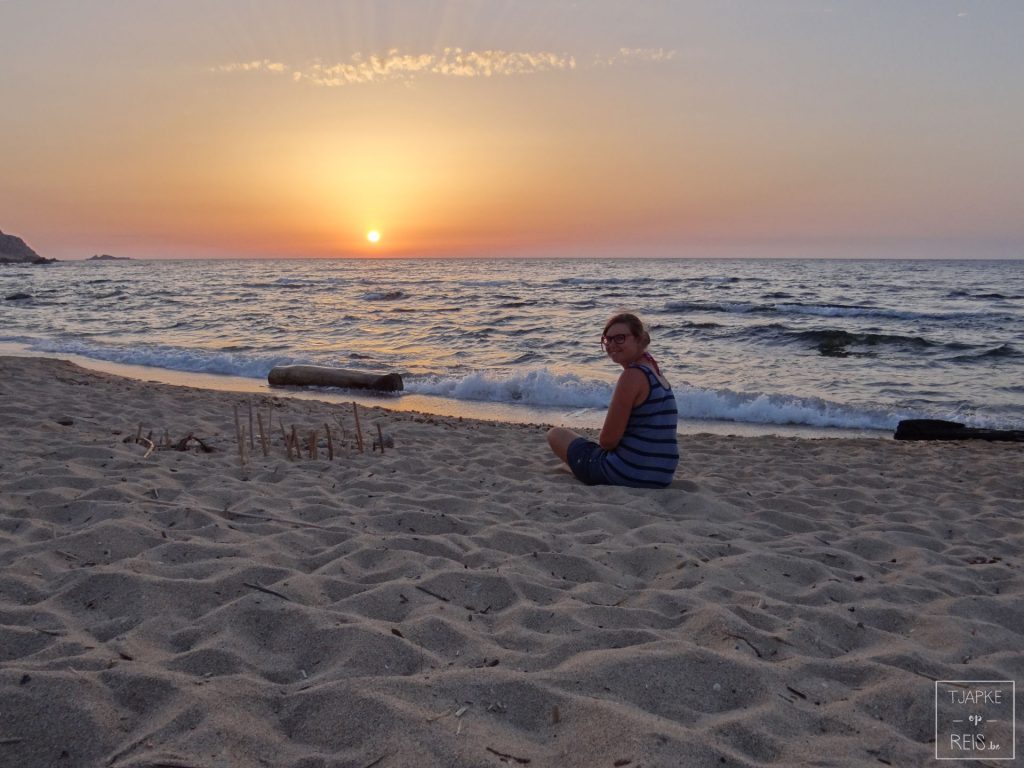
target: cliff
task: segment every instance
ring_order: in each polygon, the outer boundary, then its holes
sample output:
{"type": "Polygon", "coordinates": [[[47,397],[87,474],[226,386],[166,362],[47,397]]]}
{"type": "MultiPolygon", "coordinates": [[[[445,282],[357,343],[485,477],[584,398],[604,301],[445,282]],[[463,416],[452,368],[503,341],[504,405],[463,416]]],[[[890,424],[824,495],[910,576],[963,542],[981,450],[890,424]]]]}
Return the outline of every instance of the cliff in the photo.
{"type": "Polygon", "coordinates": [[[5,234],[0,230],[0,263],[29,263],[33,264],[48,263],[54,261],[40,256],[19,237],[5,234]]]}

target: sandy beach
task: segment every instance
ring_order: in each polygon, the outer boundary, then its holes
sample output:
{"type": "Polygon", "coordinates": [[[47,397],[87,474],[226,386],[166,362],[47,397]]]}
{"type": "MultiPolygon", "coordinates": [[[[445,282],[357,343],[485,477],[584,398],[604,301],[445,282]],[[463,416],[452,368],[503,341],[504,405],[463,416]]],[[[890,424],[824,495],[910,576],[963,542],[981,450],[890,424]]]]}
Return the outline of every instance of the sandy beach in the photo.
{"type": "Polygon", "coordinates": [[[680,435],[681,464],[673,486],[661,491],[582,487],[547,451],[543,425],[514,425],[360,408],[365,452],[357,451],[352,407],[295,399],[225,393],[117,378],[51,359],[0,357],[0,666],[0,766],[387,768],[395,766],[913,766],[933,764],[935,680],[1024,680],[1024,465],[1021,445],[680,435]],[[248,431],[250,402],[262,419],[272,412],[268,457],[257,440],[241,466],[233,407],[248,431]],[[280,426],[305,436],[318,429],[317,457],[288,458],[280,426]],[[164,434],[174,444],[191,434],[215,450],[207,454],[192,440],[182,452],[164,445],[164,434]],[[334,459],[328,459],[324,423],[331,425],[334,459]],[[380,426],[385,451],[370,449],[380,426]]]}

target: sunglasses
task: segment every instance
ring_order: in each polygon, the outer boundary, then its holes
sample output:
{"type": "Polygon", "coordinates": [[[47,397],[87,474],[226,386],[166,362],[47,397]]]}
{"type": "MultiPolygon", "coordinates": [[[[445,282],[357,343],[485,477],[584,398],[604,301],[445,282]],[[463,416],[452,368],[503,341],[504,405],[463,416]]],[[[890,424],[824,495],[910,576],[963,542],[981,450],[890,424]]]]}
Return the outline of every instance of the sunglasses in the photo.
{"type": "Polygon", "coordinates": [[[612,344],[619,346],[623,345],[627,337],[633,336],[633,334],[618,334],[610,336],[601,336],[601,343],[602,347],[606,347],[612,344]]]}

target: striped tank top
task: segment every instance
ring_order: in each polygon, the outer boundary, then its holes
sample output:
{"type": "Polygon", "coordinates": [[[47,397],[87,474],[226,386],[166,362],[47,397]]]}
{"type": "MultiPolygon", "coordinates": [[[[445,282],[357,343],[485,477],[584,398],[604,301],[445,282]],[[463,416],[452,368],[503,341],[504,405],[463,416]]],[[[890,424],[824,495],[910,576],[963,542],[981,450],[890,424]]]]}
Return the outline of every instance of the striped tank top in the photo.
{"type": "Polygon", "coordinates": [[[650,389],[649,395],[643,403],[633,407],[624,434],[615,449],[605,453],[602,459],[602,468],[610,484],[634,487],[665,487],[671,483],[679,460],[677,441],[678,415],[676,402],[672,390],[663,386],[657,375],[646,365],[634,364],[630,366],[646,373],[650,389]]]}

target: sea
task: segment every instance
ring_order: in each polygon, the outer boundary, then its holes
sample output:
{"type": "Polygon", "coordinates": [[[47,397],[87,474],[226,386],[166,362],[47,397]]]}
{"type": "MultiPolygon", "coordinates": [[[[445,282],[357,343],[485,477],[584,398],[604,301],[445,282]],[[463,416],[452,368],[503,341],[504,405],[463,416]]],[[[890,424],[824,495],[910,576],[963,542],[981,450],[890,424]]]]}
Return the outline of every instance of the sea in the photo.
{"type": "Polygon", "coordinates": [[[253,392],[267,389],[266,376],[273,366],[299,363],[403,374],[405,389],[400,394],[376,396],[323,389],[312,394],[321,399],[350,399],[433,413],[585,427],[599,427],[620,369],[608,360],[599,344],[604,321],[616,311],[636,311],[650,326],[653,353],[676,392],[682,430],[750,434],[889,434],[902,418],[940,418],[980,427],[1024,429],[1024,261],[625,259],[466,259],[442,260],[158,260],[74,261],[0,268],[0,351],[57,357],[150,379],[253,392]]]}

